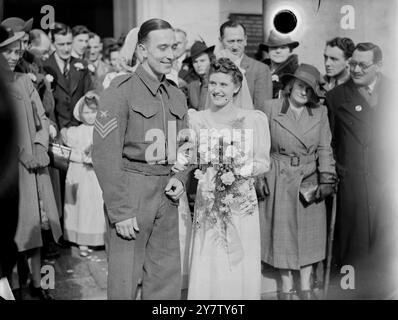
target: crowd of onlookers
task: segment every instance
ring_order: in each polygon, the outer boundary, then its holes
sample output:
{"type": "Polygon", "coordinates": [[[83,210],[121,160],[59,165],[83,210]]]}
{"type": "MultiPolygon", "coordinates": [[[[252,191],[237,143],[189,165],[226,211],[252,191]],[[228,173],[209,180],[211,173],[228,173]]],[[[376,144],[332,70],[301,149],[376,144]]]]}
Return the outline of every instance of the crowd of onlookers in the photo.
{"type": "MultiPolygon", "coordinates": [[[[101,190],[92,165],[93,128],[99,105],[99,97],[117,76],[133,72],[142,59],[136,48],[137,29],[119,39],[103,38],[81,25],[71,27],[57,22],[49,32],[32,28],[32,22],[13,17],[1,21],[0,60],[2,83],[0,89],[2,105],[13,104],[13,110],[1,111],[2,140],[6,150],[3,171],[0,189],[8,220],[14,220],[17,211],[18,221],[13,242],[0,241],[6,251],[1,251],[1,277],[10,277],[13,261],[17,261],[20,286],[25,285],[29,273],[31,294],[42,299],[51,299],[51,294],[40,286],[41,259],[59,257],[58,243],[65,245],[69,242],[76,244],[82,257],[87,257],[95,247],[106,246],[106,224],[101,190]],[[70,161],[67,171],[57,167],[51,153],[61,147],[67,152],[70,161]],[[10,112],[15,114],[18,136],[8,120],[10,112]],[[18,169],[7,156],[18,152],[18,169]],[[9,143],[18,141],[18,151],[9,143]]],[[[323,132],[321,127],[316,128],[314,135],[331,135],[334,153],[326,156],[336,160],[336,171],[332,170],[332,176],[321,176],[319,183],[325,185],[323,199],[333,193],[338,180],[335,264],[359,265],[364,271],[362,276],[367,277],[371,269],[384,268],[384,252],[392,246],[388,237],[390,213],[384,204],[388,201],[386,194],[379,194],[389,182],[381,173],[387,164],[388,147],[376,138],[383,125],[379,123],[378,113],[389,114],[385,101],[390,83],[381,73],[382,63],[382,51],[376,44],[363,42],[356,45],[350,38],[338,37],[326,41],[323,48],[324,62],[324,75],[313,66],[300,64],[300,58],[294,51],[301,44],[273,29],[259,48],[267,58],[261,62],[245,55],[247,38],[244,24],[229,20],[220,27],[220,45],[208,46],[204,41],[195,41],[188,51],[187,32],[176,28],[173,69],[166,78],[186,95],[188,108],[204,110],[208,104],[209,67],[218,57],[228,57],[244,71],[253,107],[267,113],[268,99],[294,99],[295,87],[285,77],[292,76],[312,85],[313,103],[327,105],[329,110],[324,125],[330,124],[330,131],[323,132]]],[[[326,220],[316,221],[306,218],[292,227],[291,220],[277,225],[273,216],[266,215],[262,254],[262,261],[282,270],[285,298],[293,291],[292,270],[299,270],[304,283],[314,275],[312,265],[323,259],[326,245],[326,220]],[[276,229],[281,233],[292,232],[289,244],[294,252],[290,255],[294,263],[286,262],[275,252],[283,243],[273,235],[276,229]]],[[[261,208],[267,212],[275,212],[275,201],[281,201],[280,211],[295,212],[297,206],[290,207],[283,202],[296,201],[278,196],[272,202],[257,189],[261,208]]],[[[271,148],[271,154],[289,157],[292,167],[298,166],[308,160],[293,151],[281,149],[276,142],[271,148]]],[[[192,182],[187,189],[190,206],[194,204],[196,186],[192,182]]],[[[311,148],[311,138],[300,137],[301,148],[311,148]]],[[[300,134],[314,128],[294,127],[300,134]]],[[[8,233],[13,229],[6,227],[8,233]]]]}

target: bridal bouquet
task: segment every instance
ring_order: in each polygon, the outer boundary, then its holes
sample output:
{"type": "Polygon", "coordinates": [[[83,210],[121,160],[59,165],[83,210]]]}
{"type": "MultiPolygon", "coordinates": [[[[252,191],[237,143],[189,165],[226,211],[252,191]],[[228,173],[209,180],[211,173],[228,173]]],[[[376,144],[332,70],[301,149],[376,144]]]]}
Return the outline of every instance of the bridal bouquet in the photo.
{"type": "Polygon", "coordinates": [[[218,144],[211,149],[212,155],[212,159],[215,159],[214,155],[218,155],[218,161],[201,166],[195,172],[195,177],[199,180],[203,179],[206,173],[208,167],[212,167],[216,173],[212,177],[211,185],[213,190],[208,190],[211,194],[212,202],[211,208],[206,211],[207,218],[212,224],[216,224],[220,220],[225,228],[231,222],[232,214],[252,214],[257,203],[255,198],[252,199],[250,190],[253,186],[253,178],[251,178],[252,170],[252,163],[240,144],[234,141],[229,143],[224,147],[222,138],[220,136],[218,144]]]}

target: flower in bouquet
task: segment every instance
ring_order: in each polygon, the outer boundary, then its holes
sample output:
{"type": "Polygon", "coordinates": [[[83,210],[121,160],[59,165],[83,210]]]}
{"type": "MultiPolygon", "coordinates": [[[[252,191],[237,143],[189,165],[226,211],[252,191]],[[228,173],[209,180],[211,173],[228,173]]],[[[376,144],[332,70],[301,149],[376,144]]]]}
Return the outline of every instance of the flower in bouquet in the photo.
{"type": "Polygon", "coordinates": [[[230,171],[229,172],[223,173],[220,178],[223,184],[228,186],[233,185],[231,184],[235,181],[235,177],[234,174],[230,171]]]}
{"type": "Polygon", "coordinates": [[[198,169],[196,169],[194,173],[194,177],[198,180],[202,180],[204,178],[204,174],[203,174],[202,170],[198,169]]]}

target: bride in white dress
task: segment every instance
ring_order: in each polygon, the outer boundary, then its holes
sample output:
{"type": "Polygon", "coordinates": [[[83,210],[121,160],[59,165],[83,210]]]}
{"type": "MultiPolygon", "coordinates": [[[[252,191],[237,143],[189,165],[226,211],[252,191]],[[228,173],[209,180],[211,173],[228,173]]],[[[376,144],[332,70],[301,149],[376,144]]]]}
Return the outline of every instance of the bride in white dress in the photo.
{"type": "Polygon", "coordinates": [[[226,58],[222,58],[211,64],[209,81],[210,107],[203,111],[189,113],[189,124],[195,135],[196,149],[195,158],[200,166],[195,172],[195,177],[199,180],[195,206],[190,252],[188,299],[261,299],[260,230],[257,200],[254,185],[254,177],[269,170],[269,156],[270,140],[267,116],[260,111],[244,109],[244,106],[235,104],[243,100],[236,99],[242,84],[243,75],[233,62],[226,58]]]}

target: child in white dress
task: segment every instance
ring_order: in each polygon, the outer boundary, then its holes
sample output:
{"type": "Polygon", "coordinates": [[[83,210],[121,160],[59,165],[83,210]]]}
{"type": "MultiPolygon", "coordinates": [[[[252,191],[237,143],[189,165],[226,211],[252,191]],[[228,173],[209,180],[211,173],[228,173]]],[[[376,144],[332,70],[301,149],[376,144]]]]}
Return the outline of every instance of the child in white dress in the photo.
{"type": "Polygon", "coordinates": [[[79,245],[80,255],[84,257],[88,256],[91,251],[88,246],[100,246],[104,245],[104,241],[106,226],[103,205],[102,193],[92,165],[91,152],[93,140],[93,130],[98,108],[98,97],[94,92],[90,91],[81,98],[76,105],[73,113],[75,118],[83,123],[80,126],[67,128],[65,144],[72,148],[71,159],[67,173],[65,185],[64,228],[64,235],[67,240],[79,245]]]}

